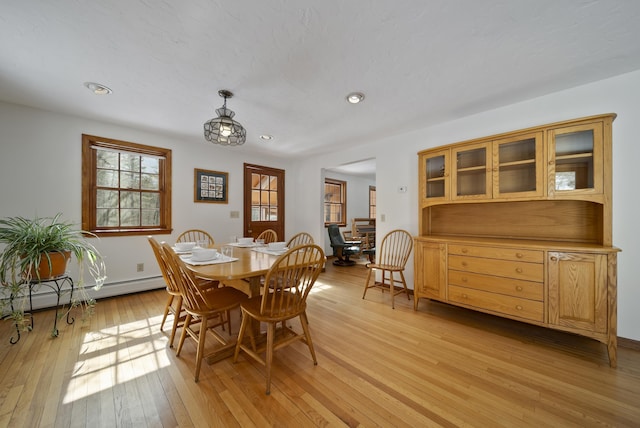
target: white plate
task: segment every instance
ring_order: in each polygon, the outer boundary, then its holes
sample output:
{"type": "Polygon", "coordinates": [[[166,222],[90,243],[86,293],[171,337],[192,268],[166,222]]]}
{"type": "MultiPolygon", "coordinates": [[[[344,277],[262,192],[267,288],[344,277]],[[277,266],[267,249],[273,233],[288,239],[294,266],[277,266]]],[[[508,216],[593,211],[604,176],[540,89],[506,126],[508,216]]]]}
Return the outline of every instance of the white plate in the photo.
{"type": "Polygon", "coordinates": [[[185,256],[181,256],[181,259],[186,262],[204,263],[216,260],[220,257],[220,254],[219,253],[215,256],[211,258],[200,260],[194,260],[191,255],[185,256]]]}
{"type": "Polygon", "coordinates": [[[191,250],[180,250],[174,247],[172,247],[172,248],[176,254],[189,254],[193,251],[191,250]]]}

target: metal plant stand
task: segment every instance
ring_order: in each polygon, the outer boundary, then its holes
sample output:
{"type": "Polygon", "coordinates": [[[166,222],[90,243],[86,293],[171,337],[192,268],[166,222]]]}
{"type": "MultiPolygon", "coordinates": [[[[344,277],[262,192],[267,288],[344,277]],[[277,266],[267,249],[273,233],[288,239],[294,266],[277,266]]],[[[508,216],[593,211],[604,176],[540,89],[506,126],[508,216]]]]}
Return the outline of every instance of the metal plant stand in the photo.
{"type": "MultiPolygon", "coordinates": [[[[38,286],[43,285],[49,288],[56,293],[57,299],[55,309],[55,314],[53,330],[53,336],[58,336],[58,332],[57,323],[61,297],[65,292],[69,291],[69,310],[67,311],[66,320],[67,324],[71,324],[76,320],[72,317],[70,317],[71,307],[74,289],[74,283],[72,278],[66,274],[61,276],[44,280],[31,280],[28,285],[29,289],[29,307],[30,311],[28,314],[30,318],[30,323],[29,330],[32,330],[34,326],[33,309],[32,297],[34,289],[38,286]],[[69,288],[68,289],[64,289],[65,284],[68,284],[69,288]]],[[[20,327],[17,320],[15,324],[16,328],[17,337],[12,336],[10,339],[10,343],[15,345],[21,338],[20,327]]],[[[11,298],[11,310],[14,311],[14,307],[13,303],[14,295],[11,298]]]]}

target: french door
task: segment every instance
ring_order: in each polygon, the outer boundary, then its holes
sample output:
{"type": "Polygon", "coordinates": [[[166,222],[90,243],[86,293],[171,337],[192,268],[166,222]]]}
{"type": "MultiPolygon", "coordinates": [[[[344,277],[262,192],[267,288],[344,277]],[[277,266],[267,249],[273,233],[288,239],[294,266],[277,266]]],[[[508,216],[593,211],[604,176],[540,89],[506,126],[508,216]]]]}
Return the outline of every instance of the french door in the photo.
{"type": "Polygon", "coordinates": [[[278,241],[285,241],[284,223],[285,215],[285,201],[284,170],[244,163],[244,228],[243,232],[245,237],[257,237],[263,230],[272,229],[277,233],[278,241]]]}

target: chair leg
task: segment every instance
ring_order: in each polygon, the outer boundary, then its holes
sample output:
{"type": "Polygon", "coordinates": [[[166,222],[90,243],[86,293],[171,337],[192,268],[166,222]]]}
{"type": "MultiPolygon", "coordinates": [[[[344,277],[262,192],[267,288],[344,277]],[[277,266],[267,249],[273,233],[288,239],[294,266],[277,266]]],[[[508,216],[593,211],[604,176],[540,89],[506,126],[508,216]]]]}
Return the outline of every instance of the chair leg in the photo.
{"type": "Polygon", "coordinates": [[[167,302],[164,311],[163,317],[161,322],[160,329],[162,331],[167,317],[171,307],[174,297],[174,296],[170,294],[169,293],[167,302]]]}
{"type": "Polygon", "coordinates": [[[174,318],[174,320],[171,333],[169,343],[170,348],[173,348],[173,344],[178,325],[180,322],[180,317],[182,309],[182,297],[178,296],[177,300],[175,313],[174,318]]]}
{"type": "Polygon", "coordinates": [[[393,276],[393,272],[389,272],[389,286],[391,297],[391,303],[392,309],[395,309],[394,302],[395,290],[395,286],[393,276]]]}
{"type": "MultiPolygon", "coordinates": [[[[366,294],[369,287],[370,278],[372,274],[373,269],[371,268],[368,269],[368,274],[366,280],[363,294],[362,299],[365,299],[366,294]]],[[[374,281],[375,283],[375,279],[374,277],[374,281]]]]}
{"type": "Polygon", "coordinates": [[[186,338],[188,328],[189,328],[192,319],[191,315],[187,314],[185,321],[183,325],[183,330],[181,334],[177,350],[176,352],[176,356],[179,356],[186,338]]]}
{"type": "Polygon", "coordinates": [[[198,336],[198,345],[196,358],[195,379],[194,377],[195,382],[199,382],[199,374],[203,357],[204,352],[204,348],[208,323],[207,317],[202,317],[200,326],[200,330],[198,336]]]}
{"type": "Polygon", "coordinates": [[[241,345],[244,338],[244,336],[247,326],[249,323],[249,316],[245,314],[243,314],[237,340],[233,361],[234,363],[237,362],[237,358],[238,358],[241,345]]]}
{"type": "Polygon", "coordinates": [[[408,300],[410,300],[410,295],[406,282],[405,278],[403,274],[403,271],[399,271],[400,276],[403,284],[404,290],[407,295],[408,300]]]}
{"type": "Polygon", "coordinates": [[[300,320],[301,324],[305,337],[305,341],[309,348],[314,364],[314,366],[318,364],[311,337],[308,325],[308,319],[305,311],[300,316],[300,320]]]}
{"type": "Polygon", "coordinates": [[[266,356],[265,360],[266,370],[266,395],[270,395],[271,375],[271,369],[273,357],[273,351],[275,331],[275,323],[269,322],[267,324],[267,333],[266,356]]]}

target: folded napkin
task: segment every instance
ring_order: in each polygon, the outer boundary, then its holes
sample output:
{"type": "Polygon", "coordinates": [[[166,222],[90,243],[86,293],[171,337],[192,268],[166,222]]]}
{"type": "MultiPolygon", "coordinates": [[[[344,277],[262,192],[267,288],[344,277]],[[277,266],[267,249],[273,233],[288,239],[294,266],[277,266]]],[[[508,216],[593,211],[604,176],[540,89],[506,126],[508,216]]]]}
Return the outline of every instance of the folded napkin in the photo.
{"type": "Polygon", "coordinates": [[[256,247],[258,248],[253,248],[252,251],[278,256],[284,254],[287,250],[288,252],[288,248],[278,249],[271,249],[267,247],[256,247]]]}
{"type": "Polygon", "coordinates": [[[186,263],[192,265],[207,265],[225,263],[233,262],[238,260],[238,258],[229,257],[219,254],[218,257],[211,260],[203,261],[195,261],[191,259],[191,255],[185,256],[181,256],[181,259],[186,263]]]}

